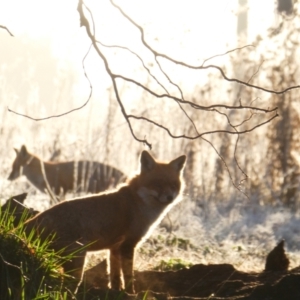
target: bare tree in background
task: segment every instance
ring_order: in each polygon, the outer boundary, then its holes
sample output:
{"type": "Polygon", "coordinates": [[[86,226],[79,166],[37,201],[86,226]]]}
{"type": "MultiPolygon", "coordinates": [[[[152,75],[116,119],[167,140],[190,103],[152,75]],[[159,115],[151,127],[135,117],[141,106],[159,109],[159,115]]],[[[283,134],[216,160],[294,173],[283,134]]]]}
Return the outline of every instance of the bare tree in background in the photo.
{"type": "Polygon", "coordinates": [[[292,14],[293,10],[293,0],[278,0],[277,9],[278,12],[281,13],[283,12],[287,14],[288,15],[292,14]]]}
{"type": "MultiPolygon", "coordinates": [[[[277,105],[280,112],[280,116],[277,121],[271,124],[268,128],[267,136],[269,143],[267,155],[268,161],[268,169],[269,187],[272,192],[271,196],[273,201],[281,202],[290,207],[295,207],[299,205],[300,195],[300,167],[298,157],[300,146],[300,137],[299,133],[300,125],[299,94],[293,92],[280,95],[278,98],[274,97],[273,102],[277,105]]],[[[274,87],[281,87],[287,82],[294,85],[299,79],[298,67],[299,53],[299,41],[300,37],[299,28],[300,15],[295,15],[294,22],[282,22],[282,32],[284,33],[282,41],[283,45],[278,46],[283,49],[280,61],[276,65],[272,66],[268,76],[270,81],[274,87]]],[[[274,30],[269,37],[276,39],[278,32],[274,30]]],[[[291,1],[281,1],[282,3],[288,3],[291,1]]]]}
{"type": "MultiPolygon", "coordinates": [[[[154,75],[151,68],[145,62],[140,54],[128,48],[121,45],[105,45],[95,32],[97,21],[93,17],[93,13],[83,1],[79,0],[77,9],[80,17],[80,26],[85,28],[87,35],[91,42],[91,46],[96,52],[99,58],[104,64],[105,70],[110,78],[116,100],[124,118],[133,137],[137,141],[146,145],[150,148],[153,146],[146,136],[142,136],[136,133],[134,125],[138,122],[145,123],[164,131],[173,139],[182,139],[192,141],[199,139],[203,139],[210,144],[226,166],[226,162],[222,158],[217,149],[206,137],[215,133],[238,137],[243,134],[251,132],[264,125],[269,123],[278,116],[278,106],[267,107],[256,105],[251,102],[244,103],[243,99],[235,99],[236,105],[228,105],[226,101],[222,101],[216,104],[208,105],[203,104],[200,94],[198,98],[193,99],[189,99],[189,95],[180,87],[180,84],[172,80],[172,75],[165,70],[164,63],[200,72],[206,70],[211,70],[219,73],[219,75],[227,84],[239,84],[249,88],[267,93],[279,95],[300,87],[299,85],[289,86],[291,85],[281,86],[280,90],[276,87],[272,88],[264,87],[250,83],[253,76],[259,71],[259,62],[256,70],[247,81],[237,78],[232,78],[226,74],[225,69],[217,65],[209,64],[210,60],[217,56],[228,55],[234,51],[240,51],[243,47],[232,50],[222,54],[213,56],[205,60],[199,65],[192,65],[186,62],[177,60],[165,53],[160,52],[152,46],[148,40],[143,28],[136,22],[118,5],[112,0],[109,1],[114,9],[118,10],[126,21],[136,28],[140,34],[140,40],[143,47],[153,56],[156,69],[160,71],[159,77],[154,75]],[[188,128],[181,128],[179,122],[176,133],[171,129],[168,123],[159,123],[154,118],[146,117],[143,115],[129,113],[121,94],[119,87],[125,82],[132,85],[139,89],[143,90],[146,94],[154,98],[163,99],[167,102],[176,104],[189,124],[188,128]],[[134,57],[139,60],[142,67],[148,74],[149,78],[156,83],[156,88],[150,87],[143,82],[114,72],[109,59],[105,53],[104,49],[118,49],[127,52],[134,57]],[[207,112],[223,120],[222,127],[216,123],[215,127],[211,130],[204,130],[194,118],[194,113],[199,111],[207,112]],[[233,118],[237,113],[240,117],[240,121],[236,123],[233,118]],[[251,126],[244,125],[251,120],[251,126]],[[160,78],[165,78],[163,82],[160,78]]],[[[69,111],[60,115],[50,116],[46,118],[33,118],[27,115],[22,115],[37,121],[55,117],[62,116],[75,110],[80,109],[88,103],[91,97],[93,88],[90,84],[90,95],[84,104],[80,107],[69,111]]],[[[239,189],[239,184],[234,183],[235,187],[239,189]]],[[[21,115],[20,113],[10,110],[9,111],[21,115]]],[[[191,156],[194,150],[190,149],[191,156]]],[[[212,103],[217,102],[213,98],[212,103]]],[[[226,153],[226,149],[220,152],[226,153]]],[[[244,173],[245,177],[241,181],[248,177],[244,173]]],[[[86,78],[89,80],[87,73],[86,78]]],[[[283,9],[281,5],[279,9],[283,9]]],[[[3,25],[2,28],[6,29],[3,25]]]]}

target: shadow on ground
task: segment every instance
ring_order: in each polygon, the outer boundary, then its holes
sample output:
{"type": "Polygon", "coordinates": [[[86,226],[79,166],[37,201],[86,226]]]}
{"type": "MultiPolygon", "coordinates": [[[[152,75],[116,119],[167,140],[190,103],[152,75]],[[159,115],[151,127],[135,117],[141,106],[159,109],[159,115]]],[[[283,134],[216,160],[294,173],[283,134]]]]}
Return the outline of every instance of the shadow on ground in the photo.
{"type": "MultiPolygon", "coordinates": [[[[137,295],[120,294],[120,292],[103,290],[94,288],[90,289],[85,295],[85,299],[124,299],[128,300],[139,299],[156,299],[160,300],[169,299],[182,299],[186,300],[190,299],[229,300],[296,300],[300,300],[300,267],[288,271],[289,262],[284,251],[284,243],[282,240],[269,254],[266,260],[265,271],[261,273],[249,273],[238,271],[231,264],[208,265],[199,264],[186,269],[182,269],[178,271],[169,271],[165,272],[157,271],[153,271],[135,272],[135,287],[137,295]]],[[[104,284],[103,278],[97,278],[103,271],[103,264],[87,271],[86,278],[102,281],[104,284]]]]}

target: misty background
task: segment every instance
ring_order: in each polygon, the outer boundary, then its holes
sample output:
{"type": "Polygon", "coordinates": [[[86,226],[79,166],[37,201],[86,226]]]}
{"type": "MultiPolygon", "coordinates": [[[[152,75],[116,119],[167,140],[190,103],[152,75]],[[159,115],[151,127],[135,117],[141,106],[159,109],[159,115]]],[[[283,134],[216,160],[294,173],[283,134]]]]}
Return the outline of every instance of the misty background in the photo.
{"type": "MultiPolygon", "coordinates": [[[[133,128],[139,137],[145,137],[152,143],[152,154],[160,160],[170,160],[184,153],[189,157],[185,172],[186,188],[182,202],[171,211],[140,252],[140,268],[148,267],[148,256],[152,256],[151,265],[163,257],[181,257],[194,263],[232,263],[238,268],[246,270],[263,270],[265,256],[281,239],[285,239],[291,266],[299,266],[300,136],[300,115],[299,90],[295,89],[283,94],[270,93],[224,80],[216,70],[194,70],[164,62],[165,70],[184,92],[185,99],[205,105],[222,103],[226,105],[253,104],[266,108],[277,107],[279,116],[266,125],[246,134],[237,136],[219,132],[204,136],[208,140],[173,139],[164,131],[144,121],[133,120],[133,128]],[[174,234],[178,239],[170,243],[174,234]]],[[[88,51],[91,43],[79,21],[76,1],[16,1],[0,2],[0,25],[7,27],[12,34],[0,27],[0,101],[1,105],[0,190],[2,200],[19,193],[30,192],[25,204],[43,211],[49,206],[49,196],[40,193],[22,177],[12,183],[7,180],[15,154],[13,149],[25,144],[30,151],[47,161],[57,149],[61,153],[57,160],[89,159],[109,163],[130,176],[139,166],[139,154],[146,146],[133,138],[115,97],[111,82],[102,61],[94,50],[88,51]],[[81,107],[70,114],[39,121],[30,118],[45,118],[65,113],[81,107]]],[[[299,44],[300,21],[299,3],[295,0],[291,10],[288,1],[221,0],[207,1],[135,1],[117,2],[135,22],[144,28],[147,41],[158,51],[190,64],[199,66],[206,59],[239,47],[249,46],[212,59],[210,63],[222,67],[228,76],[276,91],[299,85],[299,44]]],[[[97,37],[103,44],[127,47],[140,54],[144,62],[163,81],[152,55],[142,47],[139,32],[107,1],[85,1],[93,13],[97,37]]],[[[120,79],[118,83],[123,103],[129,113],[154,119],[159,124],[163,124],[176,134],[193,134],[193,127],[176,103],[155,97],[120,79]]],[[[159,90],[137,58],[128,51],[101,46],[114,72],[138,80],[148,87],[159,90]]],[[[227,120],[211,112],[189,109],[188,113],[198,130],[205,131],[228,128],[227,120]]],[[[254,127],[258,119],[264,121],[265,114],[249,110],[227,112],[237,125],[255,114],[243,125],[245,129],[254,127]]]]}

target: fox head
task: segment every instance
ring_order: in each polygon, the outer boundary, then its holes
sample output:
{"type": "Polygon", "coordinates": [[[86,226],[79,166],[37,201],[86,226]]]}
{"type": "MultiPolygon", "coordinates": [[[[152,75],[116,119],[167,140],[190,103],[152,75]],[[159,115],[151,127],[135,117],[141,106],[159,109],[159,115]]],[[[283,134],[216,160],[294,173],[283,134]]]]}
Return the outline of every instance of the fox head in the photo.
{"type": "Polygon", "coordinates": [[[181,178],[181,174],[185,164],[186,158],[185,154],[175,159],[168,163],[157,162],[147,151],[143,151],[141,155],[140,162],[141,163],[140,174],[138,177],[138,185],[137,192],[141,199],[145,202],[149,204],[166,206],[174,201],[180,193],[182,189],[183,183],[181,178]]]}
{"type": "Polygon", "coordinates": [[[22,173],[23,166],[25,166],[30,160],[32,156],[29,154],[25,145],[22,145],[20,151],[15,148],[14,149],[16,153],[16,157],[14,161],[12,166],[12,170],[8,178],[8,180],[13,180],[19,177],[22,173]]]}

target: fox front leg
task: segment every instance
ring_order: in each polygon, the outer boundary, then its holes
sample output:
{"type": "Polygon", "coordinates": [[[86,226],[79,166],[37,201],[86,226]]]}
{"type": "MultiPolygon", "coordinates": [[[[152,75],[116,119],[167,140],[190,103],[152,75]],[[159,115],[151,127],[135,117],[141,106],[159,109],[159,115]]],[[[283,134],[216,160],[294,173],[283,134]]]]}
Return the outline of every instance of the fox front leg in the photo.
{"type": "Polygon", "coordinates": [[[120,290],[122,289],[121,270],[121,257],[119,248],[115,248],[110,250],[110,281],[111,289],[116,290],[120,290]]]}
{"type": "Polygon", "coordinates": [[[131,294],[135,294],[134,285],[133,262],[134,260],[134,246],[130,244],[126,244],[121,245],[120,251],[121,255],[121,265],[124,278],[125,291],[131,294]]]}

